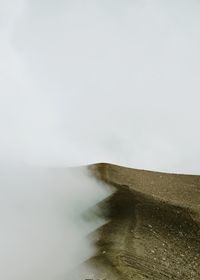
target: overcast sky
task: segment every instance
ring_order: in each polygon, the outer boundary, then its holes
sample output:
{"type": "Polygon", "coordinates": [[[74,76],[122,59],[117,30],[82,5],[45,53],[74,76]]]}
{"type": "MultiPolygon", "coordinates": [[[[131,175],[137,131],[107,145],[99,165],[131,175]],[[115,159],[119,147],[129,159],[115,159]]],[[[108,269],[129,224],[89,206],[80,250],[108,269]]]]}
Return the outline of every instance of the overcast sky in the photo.
{"type": "Polygon", "coordinates": [[[200,115],[199,111],[200,75],[200,2],[195,0],[158,1],[154,0],[114,1],[108,0],[104,1],[24,0],[0,0],[0,126],[1,130],[0,153],[1,157],[48,165],[76,165],[102,161],[107,161],[138,168],[177,172],[200,173],[200,136],[199,127],[200,115]]]}

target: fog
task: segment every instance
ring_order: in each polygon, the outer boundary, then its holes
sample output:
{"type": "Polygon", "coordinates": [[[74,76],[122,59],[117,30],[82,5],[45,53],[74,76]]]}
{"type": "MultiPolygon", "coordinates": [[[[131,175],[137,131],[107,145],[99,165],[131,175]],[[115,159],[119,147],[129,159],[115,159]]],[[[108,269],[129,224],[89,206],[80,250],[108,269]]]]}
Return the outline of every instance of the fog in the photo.
{"type": "Polygon", "coordinates": [[[95,253],[95,249],[88,236],[91,233],[106,221],[96,215],[94,205],[109,195],[109,190],[92,179],[85,168],[71,169],[51,168],[53,169],[36,168],[13,164],[4,164],[0,168],[1,199],[0,208],[0,218],[1,222],[0,239],[1,252],[0,253],[0,279],[11,280],[36,279],[40,280],[62,279],[75,279],[73,275],[68,278],[70,271],[77,270],[77,267],[95,253]]]}
{"type": "Polygon", "coordinates": [[[199,30],[200,25],[198,1],[125,1],[121,2],[105,1],[30,1],[2,1],[1,34],[1,121],[2,135],[1,140],[3,147],[1,154],[43,164],[77,165],[100,161],[107,161],[134,167],[174,172],[199,173],[199,134],[198,130],[199,118],[198,106],[199,102],[199,30]]]}
{"type": "Polygon", "coordinates": [[[1,262],[0,277],[5,280],[20,279],[61,279],[69,267],[74,266],[93,254],[92,244],[86,239],[86,235],[99,225],[81,218],[80,214],[111,193],[93,180],[86,171],[75,174],[62,168],[98,162],[109,162],[139,168],[163,171],[199,174],[200,170],[199,96],[200,55],[199,51],[200,39],[200,3],[195,0],[158,1],[154,0],[114,1],[92,1],[0,0],[0,123],[1,135],[0,140],[1,206],[1,262]],[[78,220],[74,219],[73,212],[79,216],[78,220]],[[80,204],[80,198],[86,199],[80,204]]]}

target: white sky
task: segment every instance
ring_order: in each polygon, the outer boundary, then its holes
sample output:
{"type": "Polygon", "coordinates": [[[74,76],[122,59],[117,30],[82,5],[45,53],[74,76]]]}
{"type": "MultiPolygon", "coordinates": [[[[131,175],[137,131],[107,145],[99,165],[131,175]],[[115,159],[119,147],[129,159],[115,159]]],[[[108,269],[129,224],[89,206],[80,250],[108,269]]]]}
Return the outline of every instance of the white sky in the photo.
{"type": "Polygon", "coordinates": [[[101,161],[108,161],[133,167],[166,171],[193,173],[200,173],[199,93],[200,59],[200,2],[192,0],[160,1],[153,0],[117,1],[92,1],[0,0],[0,126],[1,130],[0,149],[1,157],[49,165],[76,165],[101,161]]]}

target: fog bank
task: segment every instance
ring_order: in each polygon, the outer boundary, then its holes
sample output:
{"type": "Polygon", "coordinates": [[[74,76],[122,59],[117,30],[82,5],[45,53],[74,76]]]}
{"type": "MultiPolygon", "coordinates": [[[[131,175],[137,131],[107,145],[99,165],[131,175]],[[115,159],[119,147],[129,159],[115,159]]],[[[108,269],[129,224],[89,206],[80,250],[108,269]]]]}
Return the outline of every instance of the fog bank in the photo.
{"type": "Polygon", "coordinates": [[[0,191],[1,195],[0,212],[1,227],[0,234],[0,242],[1,246],[0,257],[0,278],[6,280],[14,280],[36,279],[41,280],[68,279],[67,276],[70,270],[75,269],[96,252],[87,235],[104,223],[103,219],[95,215],[95,205],[109,194],[109,191],[90,177],[86,168],[68,169],[51,169],[37,168],[13,165],[6,165],[6,167],[4,162],[0,167],[0,191]]]}
{"type": "Polygon", "coordinates": [[[1,247],[0,258],[0,278],[7,280],[30,279],[44,280],[65,279],[66,272],[93,254],[93,246],[85,236],[104,221],[98,219],[86,220],[81,216],[85,210],[110,194],[101,187],[82,169],[75,171],[63,169],[67,166],[77,166],[94,162],[111,162],[137,168],[184,173],[200,173],[199,97],[200,55],[199,49],[200,3],[195,0],[160,1],[154,0],[126,1],[92,1],[0,0],[0,155],[1,159],[0,170],[0,219],[1,223],[0,238],[1,247]],[[52,169],[45,169],[50,166],[57,167],[52,169]]]}
{"type": "Polygon", "coordinates": [[[3,1],[3,16],[0,24],[1,34],[1,100],[0,104],[2,137],[1,142],[3,146],[1,154],[43,164],[77,165],[101,161],[106,161],[135,167],[174,172],[199,173],[199,147],[200,135],[198,129],[200,119],[199,110],[199,66],[200,56],[199,52],[200,4],[196,0],[174,1],[127,1],[120,2],[112,1],[47,1],[43,0],[15,1],[3,1]]]}

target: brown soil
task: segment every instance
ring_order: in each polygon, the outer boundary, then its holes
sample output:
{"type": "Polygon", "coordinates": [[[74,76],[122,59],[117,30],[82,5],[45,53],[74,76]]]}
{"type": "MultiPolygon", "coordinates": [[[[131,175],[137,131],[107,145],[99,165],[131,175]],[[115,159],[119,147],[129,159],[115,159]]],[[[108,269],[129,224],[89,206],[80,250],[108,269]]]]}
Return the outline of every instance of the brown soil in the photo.
{"type": "Polygon", "coordinates": [[[97,164],[89,167],[92,173],[97,179],[107,183],[115,187],[116,191],[113,195],[100,204],[104,216],[110,221],[97,231],[93,235],[98,251],[97,255],[88,261],[88,264],[97,271],[94,280],[100,279],[113,280],[147,279],[164,280],[170,279],[191,280],[200,280],[200,176],[172,174],[163,173],[132,169],[109,164],[97,164]]]}

